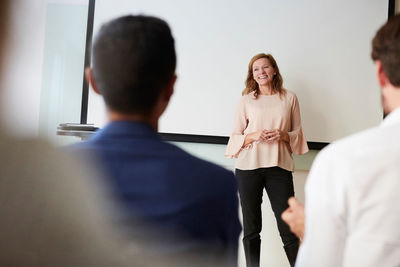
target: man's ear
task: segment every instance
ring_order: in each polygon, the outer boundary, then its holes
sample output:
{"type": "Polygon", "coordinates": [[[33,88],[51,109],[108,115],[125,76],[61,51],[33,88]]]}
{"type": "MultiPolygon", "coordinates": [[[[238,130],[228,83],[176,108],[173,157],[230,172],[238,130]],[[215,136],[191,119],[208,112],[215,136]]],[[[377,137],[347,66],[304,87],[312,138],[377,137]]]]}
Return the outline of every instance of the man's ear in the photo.
{"type": "Polygon", "coordinates": [[[384,71],[382,63],[380,60],[376,60],[375,64],[376,66],[376,73],[379,86],[382,88],[386,87],[390,82],[385,72],[384,71]]]}
{"type": "Polygon", "coordinates": [[[169,101],[171,97],[174,92],[174,87],[177,77],[177,76],[175,73],[171,78],[168,84],[167,85],[164,96],[166,101],[169,101]]]}
{"type": "Polygon", "coordinates": [[[91,86],[93,88],[94,92],[100,95],[101,95],[100,91],[98,89],[95,81],[93,75],[93,69],[89,67],[88,66],[85,70],[85,76],[87,81],[91,86]]]}

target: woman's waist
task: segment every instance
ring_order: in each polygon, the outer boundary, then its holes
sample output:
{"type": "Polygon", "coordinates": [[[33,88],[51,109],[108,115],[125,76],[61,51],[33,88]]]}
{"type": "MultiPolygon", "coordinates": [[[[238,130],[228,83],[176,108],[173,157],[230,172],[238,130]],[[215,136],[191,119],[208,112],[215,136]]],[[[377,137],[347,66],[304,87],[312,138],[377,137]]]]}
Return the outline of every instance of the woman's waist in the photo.
{"type": "Polygon", "coordinates": [[[249,145],[243,148],[238,155],[238,159],[246,159],[244,158],[251,159],[273,159],[292,160],[292,154],[288,144],[281,142],[267,143],[269,142],[254,142],[249,145]]]}
{"type": "Polygon", "coordinates": [[[249,156],[245,157],[238,157],[238,158],[235,163],[235,168],[243,170],[249,170],[261,168],[265,168],[274,167],[276,166],[287,170],[292,171],[294,170],[294,161],[292,157],[264,157],[262,156],[258,155],[254,157],[249,156]]]}
{"type": "Polygon", "coordinates": [[[255,150],[260,152],[271,153],[290,153],[291,155],[290,148],[290,144],[283,141],[278,141],[274,140],[276,141],[255,141],[249,144],[242,149],[242,151],[247,150],[255,150]]]}

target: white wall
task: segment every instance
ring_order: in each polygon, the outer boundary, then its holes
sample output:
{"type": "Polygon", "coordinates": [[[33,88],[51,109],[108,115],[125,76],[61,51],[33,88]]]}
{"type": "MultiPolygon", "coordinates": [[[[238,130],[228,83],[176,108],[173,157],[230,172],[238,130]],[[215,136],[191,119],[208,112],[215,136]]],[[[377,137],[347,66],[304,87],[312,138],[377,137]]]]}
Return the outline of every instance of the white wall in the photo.
{"type": "MultiPolygon", "coordinates": [[[[244,85],[248,62],[251,56],[260,52],[268,52],[273,54],[277,61],[284,79],[284,86],[297,94],[300,104],[304,132],[310,141],[319,142],[330,142],[355,132],[375,125],[382,120],[382,110],[380,104],[379,89],[373,77],[374,67],[369,57],[370,51],[370,40],[379,25],[387,19],[387,1],[342,0],[330,1],[306,0],[289,1],[253,0],[248,3],[239,0],[225,1],[196,1],[172,0],[167,3],[161,0],[138,0],[133,2],[129,0],[97,0],[94,18],[94,30],[95,34],[104,22],[121,15],[142,13],[163,18],[170,24],[175,39],[178,58],[177,67],[178,78],[170,105],[160,120],[160,132],[208,135],[229,136],[232,128],[234,113],[244,85]]],[[[104,109],[102,98],[92,93],[89,97],[88,121],[100,126],[104,125],[105,116],[98,111],[104,109]]]]}
{"type": "MultiPolygon", "coordinates": [[[[41,93],[44,85],[42,81],[45,45],[46,19],[47,5],[52,3],[77,4],[86,4],[88,0],[13,0],[12,3],[12,28],[8,40],[11,47],[8,57],[2,62],[6,67],[5,79],[2,80],[3,96],[1,100],[1,106],[0,113],[7,126],[19,135],[38,135],[40,127],[39,121],[41,93]]],[[[396,0],[396,11],[399,12],[400,7],[399,0],[396,0]]],[[[46,125],[46,127],[56,127],[52,125],[46,125]]],[[[304,105],[302,109],[307,109],[304,105]]]]}
{"type": "MultiPolygon", "coordinates": [[[[21,136],[39,136],[39,121],[41,105],[40,106],[43,81],[43,64],[46,57],[45,42],[46,44],[46,18],[49,5],[61,4],[78,5],[87,5],[88,0],[15,0],[11,1],[11,29],[7,40],[8,52],[4,61],[0,63],[4,65],[4,78],[1,82],[2,94],[0,105],[0,115],[6,128],[16,135],[21,136]]],[[[81,84],[76,90],[81,91],[81,84]]],[[[54,125],[54,136],[56,129],[54,125]]],[[[86,27],[82,29],[86,32],[86,27]]]]}

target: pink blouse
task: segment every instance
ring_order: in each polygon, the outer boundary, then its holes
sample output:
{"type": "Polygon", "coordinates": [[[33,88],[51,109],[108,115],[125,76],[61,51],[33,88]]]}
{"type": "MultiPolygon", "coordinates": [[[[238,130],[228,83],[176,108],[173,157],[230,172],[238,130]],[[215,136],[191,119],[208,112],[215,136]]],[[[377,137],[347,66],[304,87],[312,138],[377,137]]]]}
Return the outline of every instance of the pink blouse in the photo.
{"type": "Polygon", "coordinates": [[[292,156],[292,152],[300,155],[308,152],[308,146],[301,126],[301,122],[299,104],[296,96],[293,92],[286,90],[286,94],[262,95],[258,95],[258,99],[254,97],[254,92],[242,96],[239,102],[235,117],[233,130],[228,143],[225,156],[230,158],[237,157],[235,168],[242,170],[250,170],[260,168],[277,166],[290,171],[294,171],[294,162],[292,156]],[[269,130],[278,129],[288,132],[290,142],[278,141],[270,143],[258,141],[249,144],[243,148],[245,137],[248,133],[259,131],[264,129],[269,130]]]}

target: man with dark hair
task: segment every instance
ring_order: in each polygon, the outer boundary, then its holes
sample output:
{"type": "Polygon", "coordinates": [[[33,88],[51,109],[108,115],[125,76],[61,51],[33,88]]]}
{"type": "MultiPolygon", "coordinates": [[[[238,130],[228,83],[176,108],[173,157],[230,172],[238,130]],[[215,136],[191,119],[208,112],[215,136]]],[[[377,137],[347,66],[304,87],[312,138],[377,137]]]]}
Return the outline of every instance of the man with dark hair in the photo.
{"type": "MultiPolygon", "coordinates": [[[[154,232],[162,234],[158,239],[152,240],[159,251],[166,254],[201,254],[216,260],[222,265],[237,265],[238,238],[241,230],[238,214],[238,204],[236,183],[233,173],[218,166],[194,157],[173,145],[162,141],[157,134],[158,121],[168,104],[174,88],[176,58],[173,38],[168,24],[159,18],[144,16],[125,16],[111,21],[102,26],[94,40],[92,54],[92,69],[87,70],[87,76],[94,90],[103,96],[108,109],[110,123],[100,130],[88,141],[75,147],[78,151],[88,152],[95,157],[104,168],[126,213],[126,221],[142,221],[154,232]],[[168,237],[164,238],[166,232],[168,237]]],[[[133,230],[132,236],[136,237],[141,234],[133,230]]]]}
{"type": "Polygon", "coordinates": [[[135,16],[125,16],[117,19],[104,25],[98,33],[93,45],[93,76],[96,82],[96,87],[102,95],[108,108],[115,114],[121,114],[125,115],[138,114],[145,117],[152,113],[158,99],[166,87],[169,87],[166,93],[167,101],[172,93],[172,89],[176,78],[175,74],[176,58],[173,38],[167,23],[155,17],[135,16]]]}
{"type": "Polygon", "coordinates": [[[372,58],[375,62],[377,79],[381,89],[383,110],[386,116],[381,125],[346,138],[329,146],[319,153],[313,164],[306,186],[306,203],[305,208],[292,197],[289,201],[289,208],[282,214],[282,218],[287,222],[292,230],[301,238],[305,227],[304,239],[298,255],[296,266],[322,266],[326,267],[349,266],[375,267],[380,266],[400,266],[400,208],[399,201],[400,177],[400,15],[396,15],[380,28],[372,42],[372,58]]]}

